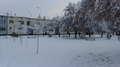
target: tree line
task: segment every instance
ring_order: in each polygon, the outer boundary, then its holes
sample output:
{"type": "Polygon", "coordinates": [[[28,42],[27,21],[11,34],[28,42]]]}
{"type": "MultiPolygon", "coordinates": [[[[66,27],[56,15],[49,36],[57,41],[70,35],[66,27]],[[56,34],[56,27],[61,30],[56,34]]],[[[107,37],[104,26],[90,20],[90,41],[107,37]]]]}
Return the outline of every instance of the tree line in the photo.
{"type": "Polygon", "coordinates": [[[59,32],[64,31],[71,32],[75,31],[75,37],[76,39],[77,32],[87,32],[92,33],[97,32],[101,32],[102,35],[104,32],[107,33],[112,31],[113,32],[120,31],[120,1],[118,0],[82,0],[76,4],[70,2],[65,8],[63,11],[64,11],[64,15],[62,16],[56,16],[52,18],[52,25],[55,29],[56,28],[58,27],[59,29],[62,28],[59,32]]]}

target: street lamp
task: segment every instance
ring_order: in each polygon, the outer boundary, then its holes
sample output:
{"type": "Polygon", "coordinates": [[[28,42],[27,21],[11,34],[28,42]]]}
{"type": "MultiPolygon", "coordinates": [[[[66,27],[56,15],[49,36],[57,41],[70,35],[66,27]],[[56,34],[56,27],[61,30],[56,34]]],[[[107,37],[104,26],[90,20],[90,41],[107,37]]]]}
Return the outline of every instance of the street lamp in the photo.
{"type": "MultiPolygon", "coordinates": [[[[38,43],[37,45],[37,53],[38,55],[39,45],[38,43]]],[[[39,8],[41,15],[42,17],[42,13],[40,7],[37,7],[38,10],[39,8]]],[[[38,19],[39,17],[39,21],[40,21],[40,17],[41,18],[39,13],[38,19]]],[[[38,42],[39,44],[39,35],[38,37],[38,42]]]]}
{"type": "Polygon", "coordinates": [[[38,7],[36,8],[40,10],[41,17],[42,19],[42,12],[40,8],[41,7],[38,7]]]}
{"type": "Polygon", "coordinates": [[[30,13],[32,19],[32,15],[30,11],[28,9],[29,14],[30,13]]]}

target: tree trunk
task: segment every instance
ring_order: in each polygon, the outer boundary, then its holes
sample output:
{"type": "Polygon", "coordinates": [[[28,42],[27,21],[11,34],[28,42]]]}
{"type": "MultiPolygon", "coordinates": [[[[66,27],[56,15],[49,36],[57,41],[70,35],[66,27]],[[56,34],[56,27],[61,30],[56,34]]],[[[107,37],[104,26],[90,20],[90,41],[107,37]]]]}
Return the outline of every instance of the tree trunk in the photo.
{"type": "Polygon", "coordinates": [[[60,31],[59,33],[59,38],[60,36],[60,31]]]}
{"type": "Polygon", "coordinates": [[[113,35],[114,37],[114,33],[113,31],[113,35]]]}
{"type": "Polygon", "coordinates": [[[80,36],[80,31],[79,33],[79,38],[80,36]]]}
{"type": "Polygon", "coordinates": [[[89,33],[89,37],[91,37],[91,33],[89,33]]]}
{"type": "Polygon", "coordinates": [[[101,38],[103,38],[103,33],[102,31],[101,38]]]}
{"type": "Polygon", "coordinates": [[[14,43],[15,41],[15,37],[13,37],[14,39],[14,43]]]}
{"type": "Polygon", "coordinates": [[[38,55],[39,45],[39,35],[37,34],[38,39],[37,42],[37,53],[38,55]]]}
{"type": "Polygon", "coordinates": [[[75,33],[75,37],[76,39],[76,35],[75,33]]]}
{"type": "Polygon", "coordinates": [[[20,39],[22,45],[22,38],[20,34],[20,39]]]}
{"type": "Polygon", "coordinates": [[[26,37],[27,41],[26,48],[28,48],[28,33],[26,37]]]}
{"type": "Polygon", "coordinates": [[[70,31],[69,33],[69,38],[70,36],[70,31]]]}
{"type": "Polygon", "coordinates": [[[77,31],[75,31],[75,39],[77,35],[77,31]]]}
{"type": "Polygon", "coordinates": [[[6,35],[6,40],[7,38],[7,33],[6,35]]]}

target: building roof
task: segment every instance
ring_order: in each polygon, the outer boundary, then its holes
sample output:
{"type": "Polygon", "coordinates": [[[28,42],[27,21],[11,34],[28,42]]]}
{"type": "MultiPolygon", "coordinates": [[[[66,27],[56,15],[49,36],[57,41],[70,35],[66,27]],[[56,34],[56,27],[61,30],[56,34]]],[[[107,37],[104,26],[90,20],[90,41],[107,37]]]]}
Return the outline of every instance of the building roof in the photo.
{"type": "MultiPolygon", "coordinates": [[[[40,18],[33,18],[20,16],[16,16],[4,15],[0,15],[1,16],[12,17],[18,17],[23,18],[34,19],[38,19],[40,18]]],[[[46,20],[51,20],[49,19],[45,19],[46,20]]],[[[39,19],[41,20],[45,20],[43,19],[39,19]]]]}

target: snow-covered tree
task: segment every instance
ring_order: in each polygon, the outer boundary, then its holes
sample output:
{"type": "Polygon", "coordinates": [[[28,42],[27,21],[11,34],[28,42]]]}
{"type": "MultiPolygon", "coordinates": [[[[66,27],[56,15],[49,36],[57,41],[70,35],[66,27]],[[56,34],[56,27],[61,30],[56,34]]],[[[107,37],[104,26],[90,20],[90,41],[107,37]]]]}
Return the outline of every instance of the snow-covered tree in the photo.
{"type": "Polygon", "coordinates": [[[28,34],[29,33],[28,26],[22,26],[22,28],[20,29],[23,34],[28,34]]]}
{"type": "Polygon", "coordinates": [[[82,0],[82,1],[77,3],[76,6],[75,11],[74,20],[76,23],[74,24],[76,24],[78,28],[78,31],[86,32],[85,31],[91,32],[93,29],[92,30],[92,26],[93,28],[92,23],[94,19],[93,20],[94,14],[93,15],[94,7],[95,0],[82,0]]]}
{"type": "Polygon", "coordinates": [[[43,29],[42,24],[38,23],[34,21],[32,21],[31,23],[30,21],[30,26],[28,28],[33,30],[34,32],[34,33],[38,34],[43,33],[43,29]]]}
{"type": "Polygon", "coordinates": [[[43,31],[43,35],[44,37],[44,33],[49,32],[49,28],[48,24],[47,24],[44,22],[39,23],[43,25],[40,26],[44,29],[42,29],[43,31]]]}
{"type": "Polygon", "coordinates": [[[43,22],[40,23],[33,21],[31,23],[30,21],[30,26],[28,28],[33,30],[34,32],[35,33],[36,33],[38,38],[37,43],[37,53],[38,55],[39,43],[39,34],[44,33],[48,28],[47,24],[43,22]]]}
{"type": "Polygon", "coordinates": [[[112,9],[112,11],[114,22],[112,25],[113,25],[114,31],[117,30],[120,32],[120,0],[113,0],[112,3],[113,8],[112,6],[113,11],[112,9]]]}
{"type": "MultiPolygon", "coordinates": [[[[14,36],[19,36],[15,33],[19,33],[21,31],[15,28],[16,26],[21,27],[21,22],[15,21],[14,22],[14,27],[11,29],[13,37],[14,36]]],[[[22,45],[21,36],[20,38],[21,43],[22,45]]],[[[15,42],[15,37],[14,40],[15,42]]]]}
{"type": "Polygon", "coordinates": [[[17,33],[21,31],[17,29],[11,29],[10,31],[13,33],[17,33]]]}
{"type": "MultiPolygon", "coordinates": [[[[15,33],[19,33],[22,34],[20,33],[27,34],[29,32],[28,27],[29,26],[24,26],[20,27],[18,29],[14,29],[14,28],[10,30],[15,34],[15,33]]],[[[20,34],[20,39],[22,45],[22,39],[20,34]]]]}
{"type": "MultiPolygon", "coordinates": [[[[97,0],[96,4],[97,2],[96,7],[96,16],[97,14],[96,18],[98,22],[102,23],[106,22],[107,25],[109,25],[108,24],[112,23],[112,27],[113,26],[117,23],[119,23],[120,17],[119,19],[120,15],[120,11],[119,13],[120,7],[119,3],[120,4],[119,0],[97,0]]],[[[109,29],[109,31],[112,29],[109,28],[108,27],[108,26],[107,27],[107,29],[109,29]]]]}
{"type": "Polygon", "coordinates": [[[120,5],[118,4],[120,4],[119,0],[82,0],[82,1],[77,3],[75,11],[75,17],[74,21],[78,22],[80,24],[76,24],[79,25],[81,30],[92,32],[97,31],[99,31],[104,32],[102,31],[108,32],[110,31],[114,23],[116,22],[119,23],[116,21],[119,21],[119,16],[120,16],[119,9],[120,5]],[[84,21],[84,23],[80,22],[83,21],[84,21]],[[84,24],[83,25],[83,26],[80,25],[84,24]],[[117,17],[118,19],[116,19],[117,17]]]}
{"type": "Polygon", "coordinates": [[[64,10],[64,15],[61,19],[61,21],[63,25],[63,31],[65,31],[69,32],[74,31],[76,32],[75,37],[76,38],[77,31],[87,32],[91,33],[92,32],[98,31],[96,32],[109,32],[119,28],[120,20],[120,1],[118,0],[82,0],[76,4],[70,2],[68,6],[66,6],[66,8],[64,10]]]}
{"type": "MultiPolygon", "coordinates": [[[[28,32],[29,34],[28,26],[21,26],[23,27],[19,29],[21,33],[26,34],[27,34],[27,39],[28,37],[28,32]]],[[[27,41],[26,47],[28,47],[28,38],[27,41]]],[[[21,42],[22,42],[22,41],[21,40],[21,42]]]]}
{"type": "Polygon", "coordinates": [[[61,17],[60,16],[56,16],[52,18],[51,29],[55,29],[55,31],[58,31],[59,35],[60,38],[60,34],[61,30],[60,30],[62,26],[61,17]]]}
{"type": "Polygon", "coordinates": [[[64,16],[62,18],[63,27],[63,31],[67,31],[69,34],[70,37],[70,33],[68,32],[73,32],[74,31],[76,26],[75,25],[74,19],[75,9],[75,4],[70,2],[68,5],[68,7],[67,5],[65,9],[64,10],[64,16]]]}

